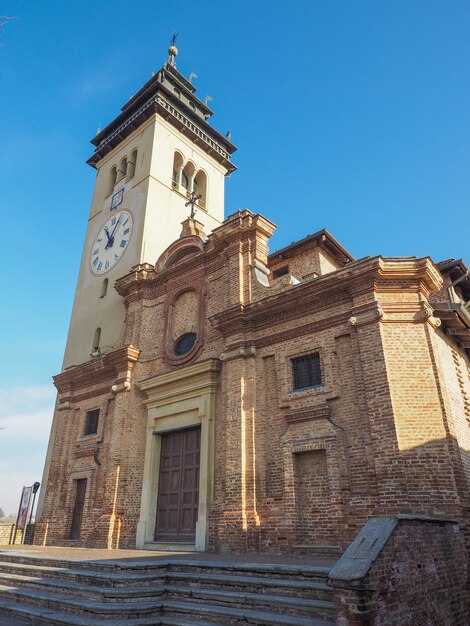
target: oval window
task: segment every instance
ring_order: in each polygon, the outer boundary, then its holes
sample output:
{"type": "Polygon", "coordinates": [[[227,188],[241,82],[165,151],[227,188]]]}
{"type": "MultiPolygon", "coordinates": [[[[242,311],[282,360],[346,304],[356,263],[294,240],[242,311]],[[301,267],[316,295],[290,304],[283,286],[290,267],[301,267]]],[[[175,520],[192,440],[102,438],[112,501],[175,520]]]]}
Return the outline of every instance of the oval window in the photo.
{"type": "Polygon", "coordinates": [[[185,333],[176,340],[174,347],[174,351],[176,356],[182,356],[186,354],[191,350],[194,345],[196,341],[196,333],[185,333]]]}

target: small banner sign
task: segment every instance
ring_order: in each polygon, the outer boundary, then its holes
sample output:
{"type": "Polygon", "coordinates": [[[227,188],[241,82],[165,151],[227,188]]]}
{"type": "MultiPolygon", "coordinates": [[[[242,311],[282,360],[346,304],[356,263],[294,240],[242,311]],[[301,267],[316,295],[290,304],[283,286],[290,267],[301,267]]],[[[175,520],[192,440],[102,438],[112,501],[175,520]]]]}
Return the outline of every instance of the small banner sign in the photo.
{"type": "Polygon", "coordinates": [[[23,488],[17,522],[17,528],[25,528],[27,522],[33,488],[32,486],[24,487],[23,488]]]}

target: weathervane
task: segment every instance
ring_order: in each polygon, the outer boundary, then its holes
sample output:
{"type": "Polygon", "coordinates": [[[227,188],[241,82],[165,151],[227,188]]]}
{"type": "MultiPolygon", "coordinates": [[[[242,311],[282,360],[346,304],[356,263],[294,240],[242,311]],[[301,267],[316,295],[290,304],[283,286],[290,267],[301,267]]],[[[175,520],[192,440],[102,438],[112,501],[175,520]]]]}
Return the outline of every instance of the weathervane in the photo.
{"type": "Polygon", "coordinates": [[[173,66],[176,67],[175,62],[175,58],[178,54],[178,50],[175,44],[179,33],[175,32],[174,33],[170,41],[170,45],[168,50],[169,56],[168,63],[173,66]]]}
{"type": "Polygon", "coordinates": [[[195,205],[198,200],[202,198],[201,194],[197,195],[193,190],[189,196],[189,200],[185,203],[185,207],[191,206],[191,212],[189,217],[190,219],[194,219],[195,215],[195,205]]]}

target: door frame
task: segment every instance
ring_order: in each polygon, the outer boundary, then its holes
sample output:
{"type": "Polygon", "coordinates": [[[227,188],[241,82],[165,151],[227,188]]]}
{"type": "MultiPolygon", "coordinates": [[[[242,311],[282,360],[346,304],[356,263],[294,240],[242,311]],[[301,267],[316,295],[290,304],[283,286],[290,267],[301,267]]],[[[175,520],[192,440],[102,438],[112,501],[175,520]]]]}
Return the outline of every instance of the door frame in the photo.
{"type": "Polygon", "coordinates": [[[208,520],[210,508],[213,499],[214,477],[214,456],[216,405],[216,391],[221,364],[219,360],[211,359],[140,382],[140,388],[149,396],[145,403],[148,411],[145,455],[140,517],[137,529],[136,548],[155,550],[154,535],[155,531],[162,435],[169,432],[199,426],[201,430],[200,451],[199,504],[194,549],[198,551],[207,551],[209,546],[209,525],[208,520]]]}

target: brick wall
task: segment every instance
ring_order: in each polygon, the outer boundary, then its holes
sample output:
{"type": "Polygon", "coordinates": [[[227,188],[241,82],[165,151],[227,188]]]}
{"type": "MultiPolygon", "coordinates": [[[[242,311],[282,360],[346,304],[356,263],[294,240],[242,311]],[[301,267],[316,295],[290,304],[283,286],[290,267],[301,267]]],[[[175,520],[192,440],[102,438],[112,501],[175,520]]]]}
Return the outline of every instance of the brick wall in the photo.
{"type": "MultiPolygon", "coordinates": [[[[452,512],[465,525],[470,464],[467,453],[470,437],[467,419],[468,365],[465,355],[456,351],[452,340],[422,315],[430,290],[439,287],[439,276],[428,259],[365,259],[292,287],[286,286],[271,293],[253,285],[253,262],[267,263],[266,233],[252,215],[245,211],[232,217],[211,235],[203,251],[159,272],[150,267],[119,279],[117,286],[126,306],[126,324],[120,342],[107,355],[57,376],[59,395],[56,436],[42,518],[34,541],[68,544],[77,479],[88,478],[81,538],[71,545],[133,547],[140,516],[144,463],[148,451],[145,394],[139,390],[139,382],[179,369],[165,354],[178,334],[203,327],[201,350],[187,364],[210,358],[221,361],[216,401],[214,485],[210,510],[209,543],[212,550],[285,552],[314,551],[322,546],[344,549],[371,516],[380,514],[452,512]],[[313,352],[321,354],[322,386],[293,390],[291,358],[313,352]],[[88,438],[83,435],[85,412],[100,407],[99,433],[88,438]],[[140,351],[132,372],[127,361],[117,363],[113,355],[127,349],[140,351]],[[181,289],[187,290],[175,303],[174,298],[181,289]],[[167,325],[170,314],[175,324],[167,325]]],[[[299,275],[306,276],[318,260],[314,247],[308,254],[303,250],[296,258],[299,275]]]]}
{"type": "MultiPolygon", "coordinates": [[[[14,529],[15,531],[14,525],[8,524],[0,524],[0,545],[9,545],[13,539],[14,533],[14,529]]],[[[22,540],[23,530],[19,528],[16,534],[15,544],[21,544],[22,540]]]]}

